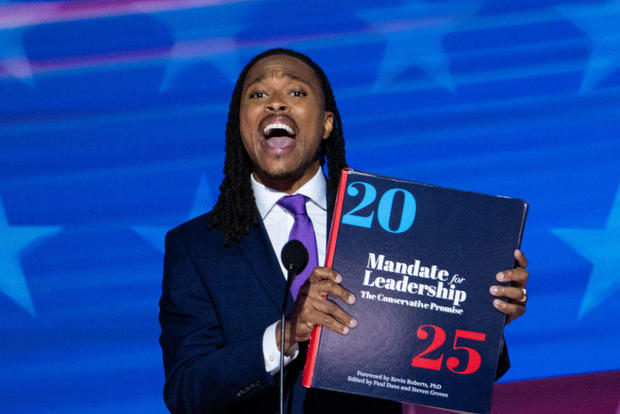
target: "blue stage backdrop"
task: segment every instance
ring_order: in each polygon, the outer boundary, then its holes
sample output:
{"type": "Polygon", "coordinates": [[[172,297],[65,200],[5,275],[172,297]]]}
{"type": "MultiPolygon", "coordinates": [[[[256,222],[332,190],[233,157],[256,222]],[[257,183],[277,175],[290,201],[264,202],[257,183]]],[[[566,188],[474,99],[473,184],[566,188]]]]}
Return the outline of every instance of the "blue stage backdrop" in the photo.
{"type": "Polygon", "coordinates": [[[8,413],[164,413],[162,397],[163,378],[157,317],[165,230],[212,208],[222,176],[225,122],[232,88],[241,67],[256,53],[274,46],[292,47],[311,56],[324,68],[333,85],[343,120],[349,163],[353,168],[450,187],[525,198],[531,205],[523,247],[531,263],[527,315],[505,329],[513,366],[502,382],[620,369],[620,325],[616,299],[620,288],[620,1],[361,1],[104,0],[98,1],[0,1],[0,386],[0,411],[8,413]]]}

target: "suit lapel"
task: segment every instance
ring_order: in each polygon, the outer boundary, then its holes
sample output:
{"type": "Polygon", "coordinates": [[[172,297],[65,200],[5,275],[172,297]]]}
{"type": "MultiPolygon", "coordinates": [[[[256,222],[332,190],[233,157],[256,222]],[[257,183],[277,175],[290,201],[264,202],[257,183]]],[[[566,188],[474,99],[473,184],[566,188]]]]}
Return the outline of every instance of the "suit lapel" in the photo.
{"type": "Polygon", "coordinates": [[[259,219],[259,223],[252,226],[248,235],[241,240],[239,246],[245,258],[248,262],[259,282],[278,311],[280,312],[284,298],[284,291],[286,287],[286,282],[282,274],[282,270],[276,257],[262,222],[259,219]]]}

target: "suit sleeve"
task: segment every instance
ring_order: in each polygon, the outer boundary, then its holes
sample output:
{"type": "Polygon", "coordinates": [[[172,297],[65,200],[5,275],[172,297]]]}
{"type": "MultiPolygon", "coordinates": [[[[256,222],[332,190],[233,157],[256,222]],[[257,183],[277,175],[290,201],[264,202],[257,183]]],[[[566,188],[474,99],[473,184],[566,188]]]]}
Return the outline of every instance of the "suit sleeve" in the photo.
{"type": "Polygon", "coordinates": [[[164,263],[164,272],[159,319],[161,326],[160,344],[162,348],[165,374],[164,400],[172,413],[191,413],[214,412],[230,408],[260,393],[267,387],[273,384],[273,379],[265,370],[262,348],[262,335],[228,344],[224,337],[213,300],[188,252],[179,233],[171,230],[166,237],[166,249],[164,263]]]}

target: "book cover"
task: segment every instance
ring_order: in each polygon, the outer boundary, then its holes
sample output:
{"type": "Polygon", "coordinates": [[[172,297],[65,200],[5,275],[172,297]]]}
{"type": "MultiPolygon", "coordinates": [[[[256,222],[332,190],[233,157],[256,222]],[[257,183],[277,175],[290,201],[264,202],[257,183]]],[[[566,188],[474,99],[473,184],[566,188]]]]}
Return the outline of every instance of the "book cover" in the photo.
{"type": "Polygon", "coordinates": [[[505,316],[493,307],[489,287],[498,283],[495,278],[497,272],[514,267],[513,250],[519,248],[528,206],[523,200],[456,190],[347,169],[343,170],[327,248],[326,265],[343,275],[342,286],[353,293],[357,299],[354,305],[339,304],[359,322],[347,336],[316,327],[309,345],[303,380],[305,386],[363,395],[472,413],[488,413],[491,405],[491,394],[502,344],[505,316]]]}

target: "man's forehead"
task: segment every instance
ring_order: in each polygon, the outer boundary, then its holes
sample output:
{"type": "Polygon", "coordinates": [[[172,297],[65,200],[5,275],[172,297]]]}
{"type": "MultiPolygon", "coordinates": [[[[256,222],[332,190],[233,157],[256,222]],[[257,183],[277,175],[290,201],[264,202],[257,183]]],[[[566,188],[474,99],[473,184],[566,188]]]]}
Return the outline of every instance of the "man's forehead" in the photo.
{"type": "Polygon", "coordinates": [[[255,63],[249,70],[244,83],[245,87],[257,82],[259,82],[271,76],[277,77],[279,76],[307,83],[313,86],[317,86],[321,91],[320,83],[317,75],[313,69],[306,63],[294,57],[281,54],[276,54],[264,58],[255,63]]]}

